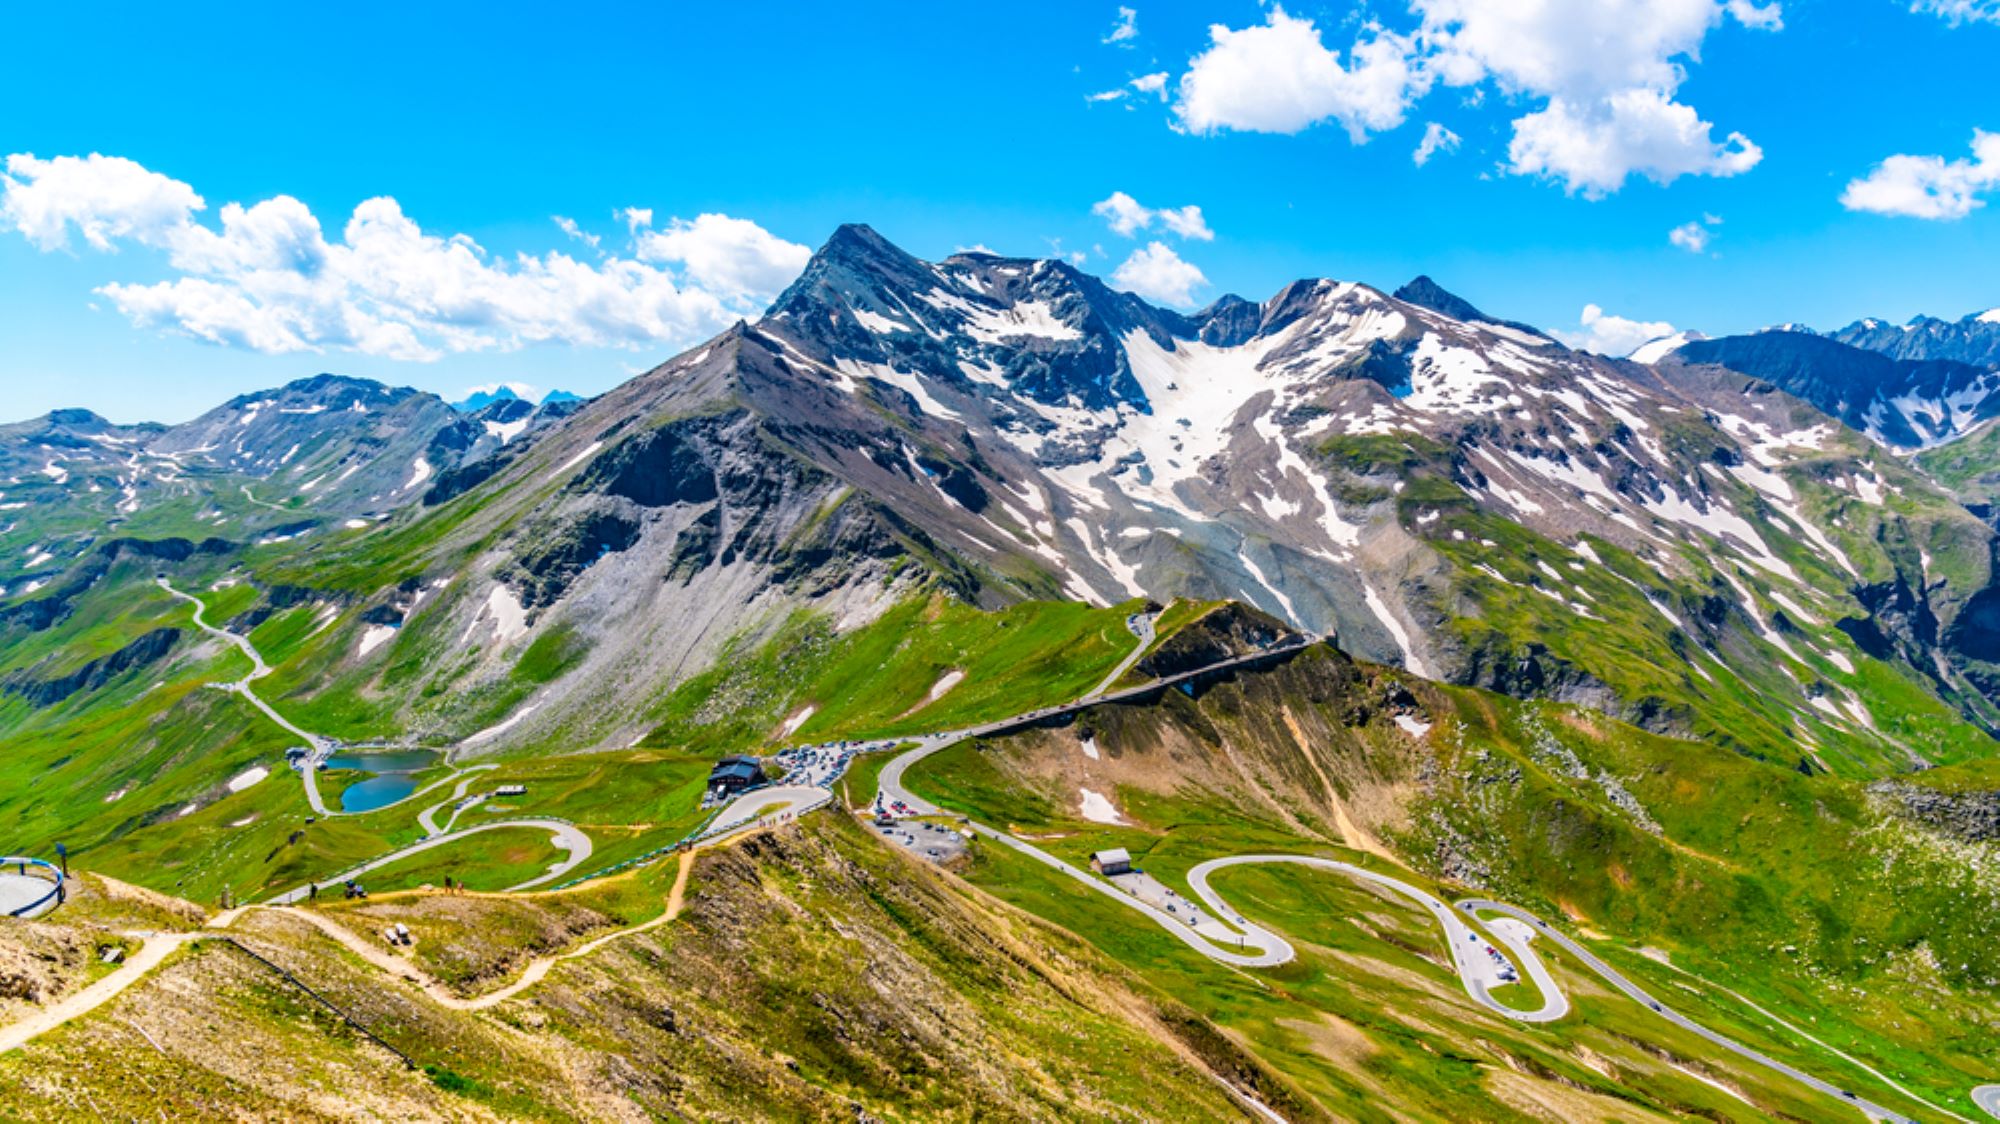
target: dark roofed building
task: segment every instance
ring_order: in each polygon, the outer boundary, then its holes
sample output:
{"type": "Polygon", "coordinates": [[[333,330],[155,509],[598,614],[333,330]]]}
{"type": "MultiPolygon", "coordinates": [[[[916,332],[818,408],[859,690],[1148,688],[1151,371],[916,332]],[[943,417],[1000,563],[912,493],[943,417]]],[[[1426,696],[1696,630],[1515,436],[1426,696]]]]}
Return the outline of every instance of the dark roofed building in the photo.
{"type": "Polygon", "coordinates": [[[731,756],[723,759],[716,764],[711,772],[709,787],[712,792],[733,795],[764,785],[768,781],[757,758],[746,756],[731,756]]]}

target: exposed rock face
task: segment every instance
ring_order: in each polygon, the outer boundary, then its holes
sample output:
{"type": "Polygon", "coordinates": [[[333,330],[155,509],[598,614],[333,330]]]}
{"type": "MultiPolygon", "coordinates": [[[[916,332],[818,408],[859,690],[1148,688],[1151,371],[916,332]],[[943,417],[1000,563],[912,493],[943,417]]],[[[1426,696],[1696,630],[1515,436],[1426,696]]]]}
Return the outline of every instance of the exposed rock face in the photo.
{"type": "MultiPolygon", "coordinates": [[[[441,596],[466,640],[501,639],[480,661],[497,677],[510,644],[557,617],[611,648],[656,637],[615,679],[673,676],[801,606],[865,608],[893,584],[944,586],[978,604],[1042,597],[1112,604],[1139,597],[1242,601],[1291,629],[1337,634],[1345,649],[1431,677],[1587,704],[1674,733],[1712,717],[1704,684],[1739,676],[1766,735],[1814,743],[1891,740],[1810,687],[1869,655],[1918,671],[1945,700],[2000,720],[2000,611],[1990,606],[1996,531],[1823,412],[1738,371],[1689,360],[1757,358],[1855,424],[1888,425],[1849,392],[1900,361],[1813,336],[1692,343],[1650,367],[1572,351],[1419,278],[1390,296],[1362,284],[1302,279],[1260,303],[1227,296],[1192,316],[1155,308],[1061,263],[966,253],[927,263],[862,227],[842,227],[759,322],[740,325],[589,403],[531,409],[506,400],[469,415],[414,393],[326,377],[231,402],[189,430],[150,431],[147,456],[223,458],[217,469],[293,486],[246,496],[286,512],[320,504],[334,486],[381,500],[371,517],[419,498],[442,508],[475,577],[441,596]]],[[[42,422],[34,433],[79,447],[141,440],[80,415],[42,422]]],[[[47,628],[63,601],[0,607],[6,621],[47,628]]],[[[302,533],[329,538],[349,524],[322,519],[302,533]]],[[[1936,366],[1940,394],[1971,384],[1936,366]]]]}
{"type": "Polygon", "coordinates": [[[1920,316],[1900,326],[1878,319],[1861,320],[1830,334],[1841,342],[1904,360],[1946,360],[2000,369],[2000,308],[1950,321],[1930,316],[1920,316]]]}
{"type": "Polygon", "coordinates": [[[1137,670],[1156,678],[1167,677],[1227,660],[1250,652],[1278,646],[1297,634],[1281,622],[1255,610],[1232,603],[1215,610],[1174,634],[1139,661],[1137,670]]]}
{"type": "Polygon", "coordinates": [[[1882,781],[1869,786],[1869,792],[1883,799],[1897,815],[1956,838],[1973,842],[2000,842],[2000,791],[1947,792],[1894,781],[1882,781]]]}
{"type": "Polygon", "coordinates": [[[677,422],[628,437],[598,457],[572,487],[624,498],[644,507],[667,507],[678,503],[701,504],[716,499],[717,486],[713,464],[703,456],[698,444],[713,448],[715,433],[728,427],[729,417],[711,417],[677,422]]]}
{"type": "Polygon", "coordinates": [[[1900,449],[1926,448],[1960,436],[2000,410],[2000,376],[1989,366],[1936,357],[1900,357],[1806,332],[1769,331],[1750,335],[1691,341],[1674,353],[1683,362],[1717,364],[1766,381],[1809,402],[1886,445],[1900,449]]]}
{"type": "Polygon", "coordinates": [[[629,549],[639,540],[640,523],[610,510],[585,510],[551,527],[538,528],[531,532],[529,548],[509,574],[521,592],[521,603],[531,610],[556,603],[581,572],[607,555],[629,549]]]}

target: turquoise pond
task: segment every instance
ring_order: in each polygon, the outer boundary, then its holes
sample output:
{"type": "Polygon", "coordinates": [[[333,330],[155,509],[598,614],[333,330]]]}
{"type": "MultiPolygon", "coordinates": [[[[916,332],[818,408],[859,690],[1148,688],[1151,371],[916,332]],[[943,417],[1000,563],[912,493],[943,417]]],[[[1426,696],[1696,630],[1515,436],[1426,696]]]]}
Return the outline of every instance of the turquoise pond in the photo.
{"type": "Polygon", "coordinates": [[[341,811],[352,813],[366,812],[390,805],[409,796],[416,789],[416,774],[435,765],[438,759],[437,753],[421,750],[394,750],[390,751],[341,753],[329,758],[324,767],[326,771],[356,770],[376,774],[347,788],[340,796],[341,811]]]}

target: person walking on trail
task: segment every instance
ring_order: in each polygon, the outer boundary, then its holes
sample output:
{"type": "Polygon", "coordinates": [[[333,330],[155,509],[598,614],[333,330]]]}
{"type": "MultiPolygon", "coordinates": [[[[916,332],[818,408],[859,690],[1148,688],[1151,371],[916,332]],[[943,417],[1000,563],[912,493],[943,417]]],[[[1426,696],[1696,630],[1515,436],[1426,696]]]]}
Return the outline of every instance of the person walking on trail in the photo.
{"type": "Polygon", "coordinates": [[[308,890],[308,901],[314,901],[317,899],[318,887],[316,883],[309,883],[308,890]]]}

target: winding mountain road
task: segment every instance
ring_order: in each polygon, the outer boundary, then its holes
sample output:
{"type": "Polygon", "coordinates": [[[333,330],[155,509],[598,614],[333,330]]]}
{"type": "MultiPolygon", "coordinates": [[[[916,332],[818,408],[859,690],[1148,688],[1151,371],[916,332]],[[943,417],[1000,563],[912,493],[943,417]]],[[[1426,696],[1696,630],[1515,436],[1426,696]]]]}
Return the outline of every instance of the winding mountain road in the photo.
{"type": "MultiPolygon", "coordinates": [[[[470,766],[435,784],[413,793],[408,799],[414,799],[451,780],[455,777],[462,778],[449,798],[419,813],[418,822],[428,836],[435,836],[448,831],[459,815],[484,800],[485,796],[476,796],[468,803],[462,803],[454,809],[451,816],[441,828],[435,821],[436,814],[449,805],[466,800],[466,792],[475,777],[470,774],[495,769],[498,765],[487,764],[470,766]]],[[[397,801],[384,807],[392,807],[403,802],[397,801]]]]}
{"type": "Polygon", "coordinates": [[[1468,916],[1477,916],[1479,912],[1498,913],[1518,919],[1558,945],[1611,986],[1668,1021],[1728,1051],[1812,1089],[1846,1102],[1873,1119],[1892,1121],[1908,1120],[1902,1114],[1861,1098],[1850,1091],[1827,1082],[1710,1029],[1662,1003],[1589,950],[1529,911],[1508,904],[1484,899],[1466,899],[1457,904],[1468,916]]]}
{"type": "Polygon", "coordinates": [[[310,898],[311,885],[336,885],[425,851],[461,840],[473,835],[502,828],[542,828],[551,832],[553,848],[566,853],[564,858],[551,866],[546,873],[506,889],[508,893],[528,890],[554,880],[587,860],[593,851],[593,845],[587,834],[566,821],[544,818],[523,818],[480,824],[456,831],[429,836],[415,843],[271,898],[266,905],[289,905],[310,898]]]}
{"type": "MultiPolygon", "coordinates": [[[[1213,873],[1230,867],[1257,864],[1290,864],[1325,870],[1372,883],[1423,906],[1441,926],[1459,980],[1476,1003],[1504,1017],[1527,1023],[1549,1023],[1567,1016],[1571,1004],[1544,962],[1529,948],[1527,940],[1481,916],[1499,913],[1522,923],[1529,933],[1545,936],[1615,988],[1670,1021],[1726,1051],[1848,1105],[1873,1120],[1904,1122],[1908,1117],[1711,1030],[1663,1004],[1586,949],[1524,909],[1483,899],[1462,900],[1456,913],[1435,896],[1401,880],[1352,864],[1313,856],[1270,854],[1226,856],[1202,862],[1188,872],[1188,887],[1215,916],[1193,922],[1138,899],[1105,880],[1008,833],[967,820],[969,830],[1024,855],[1146,917],[1210,960],[1240,968],[1271,967],[1291,961],[1297,953],[1282,936],[1246,920],[1208,882],[1213,873]],[[1492,988],[1508,982],[1498,974],[1503,954],[1486,954],[1489,947],[1504,948],[1526,973],[1541,999],[1533,1010],[1514,1009],[1493,998],[1492,988]],[[1458,914],[1491,928],[1491,943],[1458,914]]],[[[1089,696],[1066,705],[960,731],[931,735],[884,766],[879,775],[877,805],[899,803],[919,814],[945,814],[942,809],[908,791],[904,782],[908,769],[940,751],[967,740],[1095,706],[1127,699],[1250,662],[1252,657],[1240,658],[1113,694],[1089,696]]],[[[1978,1087],[1971,1095],[1981,1108],[2000,1118],[2000,1085],[1978,1087]]],[[[1277,651],[1295,650],[1319,641],[1315,638],[1277,651]]]]}
{"type": "MultiPolygon", "coordinates": [[[[1282,936],[1245,919],[1210,884],[1211,875],[1226,868],[1263,864],[1301,865],[1369,882],[1424,907],[1439,925],[1460,981],[1473,1001],[1503,1017],[1529,1023],[1551,1023],[1569,1014],[1570,1001],[1525,939],[1481,914],[1501,914],[1555,943],[1611,986],[1665,1019],[1734,1055],[1853,1107],[1871,1119],[1900,1122],[1909,1118],[1716,1032],[1668,1007],[1585,948],[1524,909],[1485,899],[1461,899],[1456,913],[1427,891],[1377,871],[1318,856],[1266,854],[1224,856],[1200,863],[1187,873],[1188,887],[1214,915],[1192,922],[1128,894],[1116,886],[1006,832],[969,821],[967,827],[1147,917],[1206,958],[1240,968],[1271,967],[1294,960],[1297,951],[1282,936]],[[1505,948],[1532,981],[1541,1003],[1532,1011],[1510,1007],[1493,998],[1492,988],[1511,982],[1500,974],[1507,955],[1488,949],[1505,948]],[[1491,928],[1491,942],[1458,914],[1491,928]]],[[[1154,643],[1154,616],[1138,613],[1126,622],[1139,642],[1131,653],[1087,694],[1071,702],[958,730],[925,735],[883,767],[878,780],[877,806],[898,802],[918,814],[942,814],[943,810],[908,791],[903,781],[909,767],[965,740],[1010,731],[1098,706],[1152,695],[1195,680],[1303,650],[1323,641],[1318,635],[1114,692],[1110,689],[1154,643]]],[[[338,882],[483,831],[512,826],[546,828],[565,857],[545,874],[508,890],[526,890],[558,878],[586,860],[593,849],[588,836],[563,820],[529,819],[494,822],[456,831],[438,827],[434,815],[452,800],[462,799],[471,780],[464,770],[410,795],[410,800],[458,778],[453,797],[419,814],[427,838],[321,882],[338,882]]],[[[197,934],[162,934],[151,938],[126,966],[45,1012],[0,1031],[0,1052],[102,1004],[197,934]]],[[[302,769],[308,799],[316,812],[327,814],[314,782],[315,766],[334,743],[296,727],[255,694],[250,685],[271,672],[250,640],[206,623],[203,602],[160,579],[160,588],[193,605],[196,626],[236,646],[252,662],[251,674],[224,687],[245,697],[276,724],[305,740],[312,751],[302,769]]],[[[315,914],[292,911],[381,966],[413,980],[442,1003],[469,1010],[491,1005],[537,982],[557,960],[584,954],[623,932],[530,965],[517,983],[476,1001],[447,996],[436,982],[411,975],[412,968],[315,914]]],[[[757,825],[777,810],[802,814],[832,802],[827,788],[783,785],[747,794],[727,806],[701,838],[709,846],[757,825]]],[[[1969,1093],[1979,1108],[2000,1119],[2000,1085],[1983,1085],[1969,1093]]],[[[282,907],[307,897],[307,886],[274,897],[269,904],[282,907]]],[[[670,912],[629,932],[666,922],[678,910],[670,912]]],[[[682,852],[681,892],[692,850],[682,852]]]]}
{"type": "MultiPolygon", "coordinates": [[[[565,855],[544,874],[509,888],[507,892],[531,889],[559,878],[588,859],[594,848],[587,834],[565,820],[531,817],[494,821],[455,831],[437,826],[434,815],[453,800],[462,800],[475,774],[498,766],[487,764],[462,768],[394,802],[370,810],[369,815],[411,802],[457,780],[453,796],[419,814],[418,820],[426,835],[422,840],[310,884],[277,895],[269,904],[284,905],[307,899],[313,885],[337,884],[426,850],[461,840],[476,833],[510,827],[549,829],[553,847],[565,855]]],[[[248,700],[277,725],[305,741],[310,751],[299,767],[308,806],[319,816],[364,814],[327,809],[317,787],[318,766],[337,744],[333,739],[310,733],[290,722],[254,692],[251,685],[273,671],[249,638],[207,623],[203,601],[174,587],[166,577],[156,579],[160,589],[193,606],[193,621],[198,628],[236,647],[252,662],[252,671],[242,679],[222,686],[248,700]]]]}
{"type": "Polygon", "coordinates": [[[767,815],[785,813],[796,816],[830,803],[834,797],[829,789],[815,786],[789,785],[782,784],[749,792],[726,805],[702,834],[703,841],[714,841],[755,825],[767,815]]]}
{"type": "MultiPolygon", "coordinates": [[[[220,684],[220,688],[242,696],[277,725],[303,740],[316,752],[331,748],[331,740],[310,733],[291,723],[252,690],[251,684],[273,673],[249,638],[209,624],[204,617],[206,605],[199,598],[174,588],[166,577],[156,579],[159,587],[174,597],[189,603],[194,607],[193,622],[197,628],[234,646],[252,662],[252,670],[248,675],[232,683],[220,684]]],[[[316,791],[312,796],[316,811],[324,811],[318,804],[316,791]]]]}

